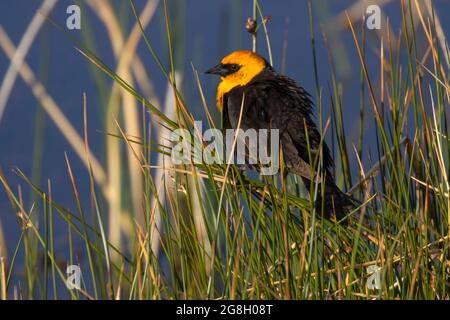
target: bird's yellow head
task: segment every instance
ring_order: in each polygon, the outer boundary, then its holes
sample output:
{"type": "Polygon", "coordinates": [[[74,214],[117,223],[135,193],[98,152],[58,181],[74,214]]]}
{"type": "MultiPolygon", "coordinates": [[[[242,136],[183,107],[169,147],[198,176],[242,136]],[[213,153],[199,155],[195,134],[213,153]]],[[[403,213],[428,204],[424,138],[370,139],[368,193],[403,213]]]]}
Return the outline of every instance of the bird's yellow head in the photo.
{"type": "Polygon", "coordinates": [[[223,101],[223,96],[237,86],[243,86],[249,83],[252,79],[266,68],[268,64],[266,60],[257,54],[251,51],[236,51],[223,58],[220,64],[206,71],[206,73],[220,75],[221,81],[218,87],[216,101],[217,99],[217,106],[221,112],[222,111],[223,101]]]}

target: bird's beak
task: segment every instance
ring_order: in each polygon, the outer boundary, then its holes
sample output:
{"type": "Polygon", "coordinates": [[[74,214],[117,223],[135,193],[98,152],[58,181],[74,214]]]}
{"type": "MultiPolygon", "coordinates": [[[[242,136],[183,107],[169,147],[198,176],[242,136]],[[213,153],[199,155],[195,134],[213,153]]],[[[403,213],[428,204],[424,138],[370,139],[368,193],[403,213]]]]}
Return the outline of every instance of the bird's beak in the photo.
{"type": "Polygon", "coordinates": [[[213,74],[222,75],[226,74],[228,70],[224,67],[222,63],[221,63],[217,65],[216,66],[209,69],[204,73],[208,74],[213,74]]]}

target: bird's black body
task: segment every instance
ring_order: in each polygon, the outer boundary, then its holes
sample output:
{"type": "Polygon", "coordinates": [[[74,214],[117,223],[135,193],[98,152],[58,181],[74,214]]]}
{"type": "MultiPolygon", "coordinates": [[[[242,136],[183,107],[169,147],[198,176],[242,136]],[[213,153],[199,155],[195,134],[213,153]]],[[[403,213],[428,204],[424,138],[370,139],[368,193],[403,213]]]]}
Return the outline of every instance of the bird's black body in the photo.
{"type": "Polygon", "coordinates": [[[332,173],[333,161],[328,147],[322,139],[314,120],[313,104],[308,93],[293,80],[285,76],[277,74],[269,64],[265,61],[265,67],[245,85],[238,85],[222,95],[223,108],[222,113],[223,129],[237,129],[239,122],[239,118],[242,112],[240,124],[240,129],[279,129],[280,142],[286,167],[289,171],[301,177],[308,189],[315,178],[320,177],[321,181],[325,181],[324,193],[320,183],[316,203],[316,208],[328,218],[334,212],[339,220],[354,208],[353,200],[338,189],[335,184],[332,173]],[[310,165],[310,156],[314,160],[322,151],[322,164],[320,172],[316,172],[314,178],[310,165]]]}

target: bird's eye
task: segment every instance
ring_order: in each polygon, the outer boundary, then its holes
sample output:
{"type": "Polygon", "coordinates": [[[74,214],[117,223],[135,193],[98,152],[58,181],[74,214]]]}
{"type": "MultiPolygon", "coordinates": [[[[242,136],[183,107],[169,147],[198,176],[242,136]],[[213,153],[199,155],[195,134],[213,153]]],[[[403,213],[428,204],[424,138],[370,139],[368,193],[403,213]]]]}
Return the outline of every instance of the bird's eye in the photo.
{"type": "Polygon", "coordinates": [[[239,70],[240,66],[236,64],[232,64],[231,67],[231,71],[235,72],[239,70]]]}
{"type": "Polygon", "coordinates": [[[242,67],[238,64],[231,63],[227,64],[224,64],[222,65],[223,73],[220,75],[225,76],[230,75],[235,73],[242,67]]]}

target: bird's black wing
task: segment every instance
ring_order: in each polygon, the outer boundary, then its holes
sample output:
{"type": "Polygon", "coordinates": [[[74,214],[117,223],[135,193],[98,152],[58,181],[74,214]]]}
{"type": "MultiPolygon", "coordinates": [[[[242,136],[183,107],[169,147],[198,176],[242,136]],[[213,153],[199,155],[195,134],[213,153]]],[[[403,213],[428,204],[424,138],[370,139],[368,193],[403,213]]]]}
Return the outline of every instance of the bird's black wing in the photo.
{"type": "MultiPolygon", "coordinates": [[[[309,179],[310,177],[308,146],[305,124],[308,132],[309,142],[313,159],[319,152],[321,137],[313,118],[313,104],[308,93],[293,80],[287,77],[278,75],[269,70],[254,78],[249,84],[235,88],[226,95],[224,103],[224,128],[237,128],[242,105],[242,116],[240,127],[245,130],[249,128],[260,129],[279,129],[281,142],[286,164],[293,172],[309,179]]],[[[333,162],[328,147],[323,142],[323,164],[328,176],[331,177],[333,162]]]]}

